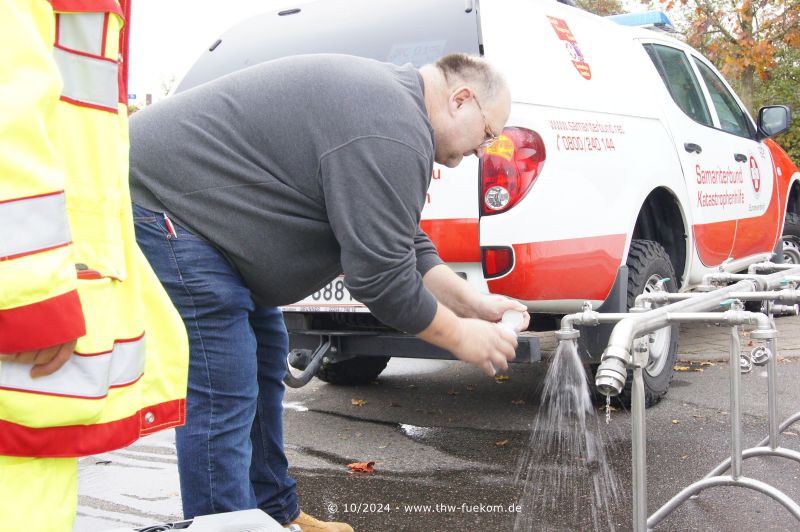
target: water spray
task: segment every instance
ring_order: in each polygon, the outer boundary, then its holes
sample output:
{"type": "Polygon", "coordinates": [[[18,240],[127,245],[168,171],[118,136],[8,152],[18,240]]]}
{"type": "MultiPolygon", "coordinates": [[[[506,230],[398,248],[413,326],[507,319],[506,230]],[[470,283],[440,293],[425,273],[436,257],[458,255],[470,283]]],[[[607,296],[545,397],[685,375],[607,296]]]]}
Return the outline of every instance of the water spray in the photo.
{"type": "Polygon", "coordinates": [[[773,498],[800,520],[800,505],[772,485],[742,476],[742,459],[752,456],[779,456],[800,462],[800,453],[778,446],[778,434],[800,418],[799,411],[778,427],[775,386],[776,332],[773,317],[776,313],[797,314],[800,292],[796,288],[800,280],[800,266],[766,263],[751,265],[746,274],[720,272],[704,276],[700,292],[675,294],[660,290],[640,295],[630,313],[603,314],[592,310],[591,305],[585,304],[582,312],[568,315],[562,319],[561,329],[554,334],[559,342],[577,342],[581,332],[574,325],[594,326],[604,323],[616,323],[600,362],[595,381],[598,390],[609,398],[618,395],[624,388],[630,368],[633,376],[631,390],[632,461],[633,469],[633,531],[644,532],[655,526],[687,499],[710,487],[722,485],[732,485],[756,490],[773,498]],[[645,397],[642,370],[652,363],[649,346],[651,333],[676,323],[705,323],[729,326],[731,330],[730,378],[731,382],[731,456],[705,477],[687,487],[648,518],[647,513],[647,487],[645,441],[645,397]],[[769,436],[755,448],[741,450],[741,414],[739,384],[744,359],[747,366],[766,365],[768,373],[768,392],[769,436]],[[743,359],[740,352],[739,326],[754,327],[749,337],[767,344],[757,347],[743,359]],[[744,301],[762,301],[762,312],[744,311],[744,301]],[[730,467],[730,475],[719,475],[730,467]]]}

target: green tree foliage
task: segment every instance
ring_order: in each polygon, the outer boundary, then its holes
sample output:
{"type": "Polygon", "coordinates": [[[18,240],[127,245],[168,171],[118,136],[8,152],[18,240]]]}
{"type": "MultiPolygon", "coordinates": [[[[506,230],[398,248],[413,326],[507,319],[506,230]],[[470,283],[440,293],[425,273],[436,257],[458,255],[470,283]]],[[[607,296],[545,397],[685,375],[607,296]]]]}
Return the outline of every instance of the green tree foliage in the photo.
{"type": "Polygon", "coordinates": [[[621,14],[626,12],[620,0],[576,0],[576,6],[579,8],[597,15],[605,16],[621,14]]]}
{"type": "Polygon", "coordinates": [[[769,75],[766,80],[757,82],[754,101],[757,107],[773,104],[781,104],[789,106],[792,111],[794,119],[793,124],[789,131],[776,140],[789,154],[795,163],[800,167],[800,48],[790,48],[786,47],[778,54],[775,67],[769,71],[769,75]]]}
{"type": "MultiPolygon", "coordinates": [[[[789,105],[795,115],[800,116],[800,98],[798,94],[800,71],[800,0],[652,0],[642,0],[642,3],[654,5],[668,12],[687,42],[709,58],[732,84],[753,115],[761,105],[780,103],[789,105]]],[[[794,121],[792,129],[778,140],[796,162],[800,165],[800,119],[794,121]]]]}

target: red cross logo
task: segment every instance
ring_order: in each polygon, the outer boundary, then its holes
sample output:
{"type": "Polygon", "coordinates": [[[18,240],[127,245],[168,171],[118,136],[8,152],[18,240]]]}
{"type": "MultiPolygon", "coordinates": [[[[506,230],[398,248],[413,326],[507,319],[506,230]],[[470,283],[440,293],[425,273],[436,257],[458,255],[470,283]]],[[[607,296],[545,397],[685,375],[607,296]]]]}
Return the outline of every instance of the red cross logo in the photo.
{"type": "Polygon", "coordinates": [[[761,182],[760,173],[757,162],[755,158],[751,156],[749,162],[751,178],[751,181],[755,192],[758,193],[760,189],[761,182]]]}

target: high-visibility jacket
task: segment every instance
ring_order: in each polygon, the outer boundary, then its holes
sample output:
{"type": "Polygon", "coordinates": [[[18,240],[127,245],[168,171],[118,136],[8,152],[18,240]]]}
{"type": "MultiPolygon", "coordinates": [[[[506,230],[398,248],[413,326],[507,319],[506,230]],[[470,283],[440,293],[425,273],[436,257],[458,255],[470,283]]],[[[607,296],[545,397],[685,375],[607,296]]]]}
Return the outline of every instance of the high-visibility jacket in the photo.
{"type": "Polygon", "coordinates": [[[46,377],[30,378],[30,365],[0,361],[0,455],[50,457],[82,456],[122,447],[151,432],[184,423],[188,346],[183,323],[135,242],[128,185],[127,90],[127,28],[124,23],[130,9],[113,0],[0,0],[0,354],[30,351],[79,338],[74,354],[60,370],[46,377]]]}

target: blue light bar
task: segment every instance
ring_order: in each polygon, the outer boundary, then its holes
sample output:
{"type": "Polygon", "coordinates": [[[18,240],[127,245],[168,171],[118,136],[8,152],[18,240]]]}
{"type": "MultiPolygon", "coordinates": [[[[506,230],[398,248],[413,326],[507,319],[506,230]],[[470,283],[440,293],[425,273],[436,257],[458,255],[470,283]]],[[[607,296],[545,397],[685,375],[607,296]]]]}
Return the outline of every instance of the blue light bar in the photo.
{"type": "Polygon", "coordinates": [[[647,11],[649,12],[630,13],[608,16],[607,18],[620,25],[642,27],[651,26],[674,31],[674,27],[671,21],[663,11],[647,11]]]}

